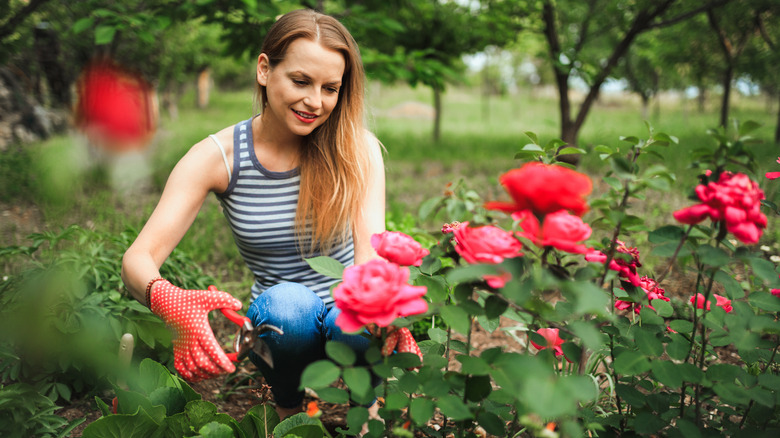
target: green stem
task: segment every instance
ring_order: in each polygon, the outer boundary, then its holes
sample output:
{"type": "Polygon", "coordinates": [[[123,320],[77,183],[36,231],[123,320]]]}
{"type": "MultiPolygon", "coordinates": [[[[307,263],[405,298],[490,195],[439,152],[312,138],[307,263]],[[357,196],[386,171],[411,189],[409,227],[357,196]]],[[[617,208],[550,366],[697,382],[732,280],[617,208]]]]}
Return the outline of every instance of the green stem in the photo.
{"type": "Polygon", "coordinates": [[[657,279],[657,283],[659,286],[666,276],[670,271],[682,247],[686,241],[691,231],[692,231],[693,225],[689,225],[676,248],[665,269],[661,275],[657,279]]]}

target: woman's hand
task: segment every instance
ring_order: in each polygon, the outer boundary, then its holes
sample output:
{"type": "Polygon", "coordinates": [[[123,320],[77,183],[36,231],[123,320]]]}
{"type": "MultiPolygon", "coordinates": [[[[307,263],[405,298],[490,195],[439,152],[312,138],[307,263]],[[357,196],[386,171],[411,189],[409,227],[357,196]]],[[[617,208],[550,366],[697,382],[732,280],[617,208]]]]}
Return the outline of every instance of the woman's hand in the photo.
{"type": "MultiPolygon", "coordinates": [[[[391,325],[386,327],[388,333],[380,353],[384,356],[392,355],[394,351],[400,353],[413,353],[417,355],[422,363],[423,357],[420,349],[408,328],[404,327],[400,328],[391,325]]],[[[374,324],[369,324],[366,329],[372,334],[377,337],[381,337],[381,329],[374,324]]]]}
{"type": "Polygon", "coordinates": [[[208,290],[184,290],[175,286],[166,280],[156,281],[150,297],[150,307],[153,313],[161,317],[174,331],[174,366],[184,379],[190,381],[197,381],[215,377],[217,374],[235,372],[235,366],[228,358],[217,341],[208,322],[208,313],[214,309],[225,308],[240,310],[242,306],[241,302],[226,292],[218,291],[215,286],[209,286],[208,290]]]}

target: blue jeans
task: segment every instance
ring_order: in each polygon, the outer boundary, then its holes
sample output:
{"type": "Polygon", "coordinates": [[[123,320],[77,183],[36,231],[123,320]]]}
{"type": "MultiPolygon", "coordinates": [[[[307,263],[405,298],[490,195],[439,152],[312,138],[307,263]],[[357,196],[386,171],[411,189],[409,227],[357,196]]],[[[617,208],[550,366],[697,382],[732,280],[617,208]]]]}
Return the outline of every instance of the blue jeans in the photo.
{"type": "Polygon", "coordinates": [[[266,290],[252,303],[247,312],[247,316],[251,319],[253,325],[271,324],[283,329],[283,336],[271,331],[259,335],[270,348],[275,368],[271,368],[252,351],[248,357],[261,371],[267,382],[271,387],[277,405],[283,408],[292,408],[300,406],[304,397],[304,392],[299,389],[301,373],[309,364],[326,357],[324,347],[326,342],[330,340],[338,341],[351,346],[365,365],[364,355],[370,344],[370,340],[361,335],[350,335],[343,332],[334,324],[340,310],[334,306],[328,310],[320,298],[306,286],[296,283],[281,283],[266,290]]]}

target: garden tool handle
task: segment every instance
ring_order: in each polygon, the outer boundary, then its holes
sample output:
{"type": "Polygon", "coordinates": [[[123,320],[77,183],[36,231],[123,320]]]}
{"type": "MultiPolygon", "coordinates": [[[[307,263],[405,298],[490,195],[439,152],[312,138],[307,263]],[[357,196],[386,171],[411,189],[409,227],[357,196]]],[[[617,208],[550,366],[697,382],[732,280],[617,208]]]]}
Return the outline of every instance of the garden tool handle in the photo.
{"type": "Polygon", "coordinates": [[[222,314],[234,323],[239,326],[243,326],[246,322],[251,320],[248,317],[240,315],[234,310],[227,308],[221,308],[220,310],[222,314]]]}

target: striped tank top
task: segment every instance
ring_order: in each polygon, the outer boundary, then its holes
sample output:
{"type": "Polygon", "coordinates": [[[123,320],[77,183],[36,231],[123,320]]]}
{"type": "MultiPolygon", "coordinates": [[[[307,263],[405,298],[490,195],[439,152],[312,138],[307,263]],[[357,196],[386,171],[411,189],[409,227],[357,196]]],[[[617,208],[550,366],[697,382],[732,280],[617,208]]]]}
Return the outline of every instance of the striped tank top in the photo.
{"type": "MultiPolygon", "coordinates": [[[[233,170],[227,190],[217,195],[232,232],[239,252],[256,278],[251,290],[253,300],[269,287],[285,282],[293,282],[303,284],[315,292],[329,308],[334,304],[329,289],[337,280],[322,275],[311,269],[304,259],[299,249],[294,231],[294,223],[300,186],[300,177],[298,169],[282,172],[268,171],[257,159],[253,145],[251,119],[239,123],[234,127],[233,146],[233,170]]],[[[354,246],[351,236],[345,245],[332,251],[331,256],[347,266],[354,263],[354,246]]],[[[311,257],[319,256],[320,252],[315,252],[311,257]]]]}

